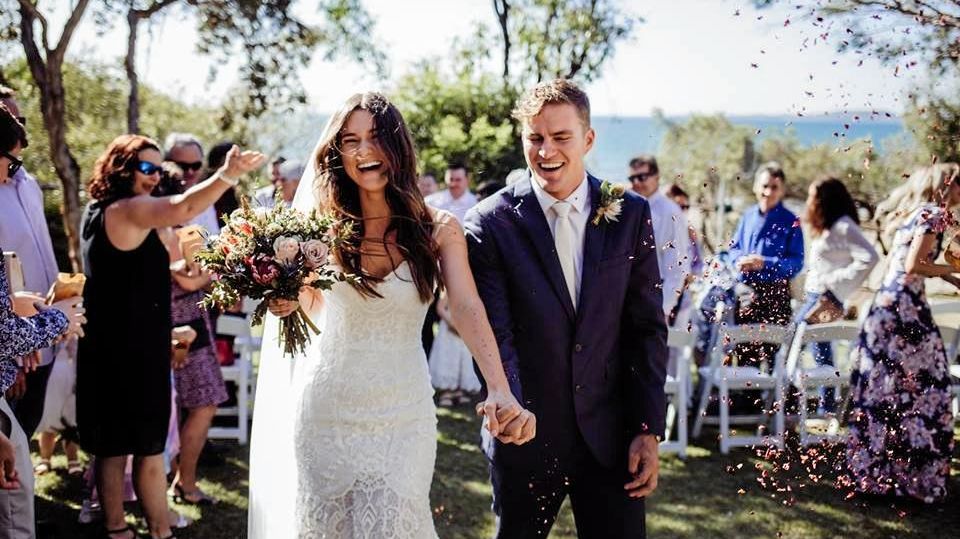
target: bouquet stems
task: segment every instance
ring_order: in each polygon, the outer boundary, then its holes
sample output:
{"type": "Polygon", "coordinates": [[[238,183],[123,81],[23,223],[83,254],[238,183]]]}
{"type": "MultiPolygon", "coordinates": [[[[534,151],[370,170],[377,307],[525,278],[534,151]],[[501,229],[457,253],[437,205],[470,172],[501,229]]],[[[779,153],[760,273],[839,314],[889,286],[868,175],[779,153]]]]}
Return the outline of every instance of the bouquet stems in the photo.
{"type": "Polygon", "coordinates": [[[310,339],[310,332],[316,335],[321,332],[312,321],[309,315],[305,312],[301,306],[298,310],[289,316],[280,319],[279,330],[279,337],[283,345],[285,355],[301,354],[305,352],[306,346],[310,339]]]}

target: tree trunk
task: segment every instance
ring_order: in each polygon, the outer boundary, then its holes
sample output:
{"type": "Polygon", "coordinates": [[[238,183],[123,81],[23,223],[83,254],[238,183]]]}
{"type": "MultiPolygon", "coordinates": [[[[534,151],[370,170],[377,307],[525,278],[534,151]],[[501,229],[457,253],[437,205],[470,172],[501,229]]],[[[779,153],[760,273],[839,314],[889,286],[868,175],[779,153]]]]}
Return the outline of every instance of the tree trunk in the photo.
{"type": "Polygon", "coordinates": [[[129,85],[128,107],[127,114],[128,133],[133,134],[139,134],[139,82],[135,64],[135,57],[140,17],[132,8],[128,13],[127,18],[129,29],[126,57],[125,60],[125,69],[129,85]]]}
{"type": "Polygon", "coordinates": [[[509,67],[510,61],[511,43],[508,24],[510,7],[508,0],[494,0],[493,2],[495,11],[497,15],[501,31],[503,42],[503,79],[505,84],[509,84],[509,67]]]}
{"type": "Polygon", "coordinates": [[[66,44],[88,3],[82,0],[75,8],[61,38],[61,45],[52,51],[43,43],[46,59],[41,53],[34,36],[34,24],[37,18],[27,4],[21,3],[21,41],[31,73],[40,95],[40,105],[44,126],[47,132],[51,159],[63,189],[63,205],[61,209],[68,243],[68,255],[74,272],[82,271],[82,262],[79,256],[79,237],[78,232],[81,213],[79,194],[80,178],[80,169],[68,146],[66,139],[66,105],[62,71],[66,44]]]}

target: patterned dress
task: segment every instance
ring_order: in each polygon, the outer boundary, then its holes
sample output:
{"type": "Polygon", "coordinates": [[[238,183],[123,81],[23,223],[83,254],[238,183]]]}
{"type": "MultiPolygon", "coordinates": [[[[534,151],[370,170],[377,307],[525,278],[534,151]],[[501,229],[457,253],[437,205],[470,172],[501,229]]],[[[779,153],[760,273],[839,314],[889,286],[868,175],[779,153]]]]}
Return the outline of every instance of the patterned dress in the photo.
{"type": "Polygon", "coordinates": [[[30,317],[20,317],[14,313],[9,291],[7,269],[2,256],[0,256],[0,396],[15,382],[19,368],[16,360],[34,351],[51,346],[54,340],[63,334],[68,325],[68,319],[63,312],[53,309],[47,310],[30,317]]]}
{"type": "Polygon", "coordinates": [[[175,281],[171,283],[172,297],[171,307],[174,327],[188,324],[196,331],[197,335],[189,350],[187,363],[183,367],[174,370],[174,379],[179,407],[190,409],[218,405],[226,401],[228,397],[213,341],[213,330],[208,312],[197,305],[203,298],[203,291],[190,292],[183,289],[175,281]]]}
{"type": "Polygon", "coordinates": [[[907,496],[929,503],[945,498],[953,443],[953,418],[950,408],[951,395],[947,359],[943,343],[925,296],[923,277],[906,274],[905,264],[913,237],[919,232],[938,234],[938,240],[932,258],[938,256],[948,215],[942,208],[928,205],[917,209],[896,233],[882,285],[864,322],[854,357],[852,380],[852,405],[846,455],[853,488],[867,494],[907,496]]]}

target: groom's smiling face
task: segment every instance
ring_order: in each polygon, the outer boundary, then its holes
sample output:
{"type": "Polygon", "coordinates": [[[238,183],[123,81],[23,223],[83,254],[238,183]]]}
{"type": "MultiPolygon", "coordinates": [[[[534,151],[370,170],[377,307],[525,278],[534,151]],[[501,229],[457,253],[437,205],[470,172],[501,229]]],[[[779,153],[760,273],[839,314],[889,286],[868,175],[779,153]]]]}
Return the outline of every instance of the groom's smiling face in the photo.
{"type": "Polygon", "coordinates": [[[592,128],[585,124],[574,105],[566,103],[552,103],[544,106],[539,113],[524,122],[522,135],[525,158],[534,178],[546,192],[561,200],[565,199],[579,186],[585,175],[584,157],[593,146],[595,134],[592,128]]]}

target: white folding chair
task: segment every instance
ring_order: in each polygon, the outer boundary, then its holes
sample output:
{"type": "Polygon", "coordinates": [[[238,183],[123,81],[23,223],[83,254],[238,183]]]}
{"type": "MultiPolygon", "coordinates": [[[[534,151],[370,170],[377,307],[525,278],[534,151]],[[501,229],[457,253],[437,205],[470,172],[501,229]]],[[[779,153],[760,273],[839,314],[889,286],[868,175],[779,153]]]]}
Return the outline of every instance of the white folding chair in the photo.
{"type": "Polygon", "coordinates": [[[940,332],[946,351],[949,364],[949,370],[951,378],[952,400],[952,412],[955,417],[960,413],[960,365],[957,358],[960,346],[960,301],[952,300],[940,302],[931,303],[931,310],[940,332]]]}
{"type": "Polygon", "coordinates": [[[233,407],[219,407],[216,416],[233,416],[237,418],[237,427],[211,427],[207,437],[221,439],[235,439],[242,445],[247,444],[249,432],[249,412],[250,376],[252,361],[252,350],[249,320],[245,318],[230,316],[220,316],[217,321],[216,333],[234,337],[234,349],[238,354],[233,365],[220,367],[224,379],[234,382],[237,386],[237,405],[233,407]]]}
{"type": "Polygon", "coordinates": [[[808,418],[807,403],[808,391],[818,391],[826,386],[834,388],[837,402],[841,402],[842,390],[849,386],[849,378],[840,374],[840,356],[834,356],[834,365],[807,367],[803,365],[802,356],[804,348],[811,343],[827,342],[832,343],[845,343],[848,347],[847,356],[854,347],[859,337],[859,325],[854,321],[840,321],[832,323],[809,325],[803,321],[798,325],[790,347],[786,363],[786,379],[798,390],[799,423],[800,444],[805,445],[826,440],[835,440],[839,438],[838,433],[829,431],[825,434],[813,434],[809,432],[807,422],[808,418]]]}
{"type": "Polygon", "coordinates": [[[717,333],[724,345],[714,345],[710,351],[710,365],[700,369],[699,373],[703,380],[700,404],[694,428],[694,437],[698,436],[704,423],[718,423],[720,431],[720,452],[726,455],[731,447],[750,446],[764,444],[782,447],[785,419],[783,401],[783,358],[786,352],[783,348],[773,357],[772,365],[750,366],[731,366],[723,364],[725,347],[740,344],[783,344],[788,341],[789,326],[752,324],[717,328],[717,333]],[[730,390],[772,390],[774,415],[773,432],[763,433],[769,419],[768,414],[731,416],[730,411],[730,390]],[[714,386],[718,392],[719,418],[707,418],[705,411],[714,386]],[[755,435],[734,435],[730,424],[750,424],[758,426],[755,435]]]}
{"type": "Polygon", "coordinates": [[[681,459],[686,457],[688,442],[688,382],[690,375],[690,366],[695,340],[695,333],[681,329],[670,328],[668,335],[667,347],[671,349],[672,365],[668,372],[664,389],[670,400],[667,411],[666,431],[664,439],[660,444],[661,452],[676,452],[681,459]],[[673,428],[676,427],[676,439],[671,441],[673,428]]]}

